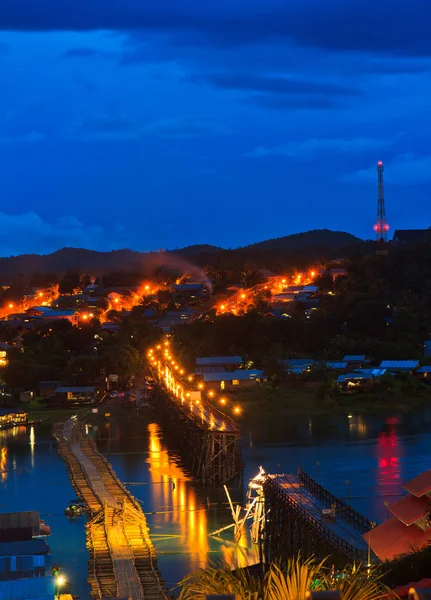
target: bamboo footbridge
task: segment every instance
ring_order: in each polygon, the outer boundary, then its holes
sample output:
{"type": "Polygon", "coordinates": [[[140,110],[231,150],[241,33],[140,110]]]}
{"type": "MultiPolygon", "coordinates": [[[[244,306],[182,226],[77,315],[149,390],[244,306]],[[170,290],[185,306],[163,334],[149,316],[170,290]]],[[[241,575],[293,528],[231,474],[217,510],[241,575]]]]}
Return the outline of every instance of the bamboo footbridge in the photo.
{"type": "Polygon", "coordinates": [[[86,526],[87,546],[89,553],[89,581],[92,597],[98,599],[111,597],[138,600],[166,600],[168,596],[161,575],[157,568],[154,548],[150,539],[145,517],[138,503],[119,481],[107,460],[98,452],[95,444],[86,434],[82,424],[73,417],[65,423],[56,424],[54,433],[58,443],[59,453],[66,463],[72,484],[78,496],[86,506],[89,514],[89,520],[86,526]]]}

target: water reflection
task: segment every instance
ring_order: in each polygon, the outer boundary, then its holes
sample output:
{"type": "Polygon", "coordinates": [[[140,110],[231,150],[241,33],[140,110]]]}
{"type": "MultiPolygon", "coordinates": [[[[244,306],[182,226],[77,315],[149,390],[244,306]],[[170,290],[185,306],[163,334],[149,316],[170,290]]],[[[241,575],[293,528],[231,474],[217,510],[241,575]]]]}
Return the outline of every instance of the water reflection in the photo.
{"type": "Polygon", "coordinates": [[[190,480],[169,454],[167,448],[162,445],[159,425],[151,422],[148,426],[149,440],[149,452],[148,456],[149,470],[152,485],[151,488],[152,506],[161,509],[158,513],[160,517],[159,522],[165,524],[171,522],[178,525],[181,551],[190,553],[190,565],[192,570],[206,565],[209,548],[208,541],[208,528],[206,510],[194,487],[187,484],[190,480]]]}
{"type": "Polygon", "coordinates": [[[7,455],[8,451],[6,446],[5,446],[1,448],[0,455],[0,466],[1,480],[2,482],[6,480],[7,476],[7,469],[6,471],[7,463],[7,455]]]}
{"type": "Polygon", "coordinates": [[[401,475],[400,460],[402,449],[397,432],[398,419],[389,418],[386,420],[387,430],[379,433],[376,453],[378,466],[377,482],[377,491],[380,496],[386,496],[391,495],[397,492],[402,484],[400,480],[401,475]]]}
{"type": "Polygon", "coordinates": [[[31,465],[33,469],[34,467],[34,453],[35,441],[35,437],[34,426],[31,426],[30,431],[29,441],[30,447],[31,461],[31,465]]]}

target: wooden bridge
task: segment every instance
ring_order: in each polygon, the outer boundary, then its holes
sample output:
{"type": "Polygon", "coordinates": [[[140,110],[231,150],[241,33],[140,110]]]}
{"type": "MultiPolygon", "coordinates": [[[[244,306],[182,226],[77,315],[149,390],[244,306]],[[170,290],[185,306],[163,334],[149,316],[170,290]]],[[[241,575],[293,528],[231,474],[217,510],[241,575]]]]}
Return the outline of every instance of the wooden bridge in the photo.
{"type": "Polygon", "coordinates": [[[86,527],[87,543],[90,558],[89,563],[89,581],[93,598],[98,599],[107,597],[122,598],[132,598],[136,600],[166,600],[168,596],[156,564],[155,554],[144,515],[138,503],[118,480],[109,463],[98,451],[93,441],[86,435],[81,423],[73,417],[65,423],[55,425],[55,432],[60,454],[66,462],[70,478],[78,496],[86,506],[90,517],[86,527]]]}
{"type": "Polygon", "coordinates": [[[312,556],[322,559],[330,556],[330,564],[342,570],[348,563],[360,563],[368,565],[376,558],[362,536],[364,532],[372,528],[374,524],[317,483],[300,468],[297,475],[267,475],[263,484],[268,517],[265,526],[265,553],[267,562],[280,561],[299,552],[305,558],[312,556]],[[325,508],[335,512],[328,518],[323,516],[325,508]]]}
{"type": "Polygon", "coordinates": [[[164,423],[178,443],[183,460],[194,476],[206,484],[213,485],[227,482],[240,472],[242,468],[240,441],[240,430],[238,424],[208,401],[203,398],[201,392],[194,389],[162,352],[156,354],[150,353],[150,371],[159,388],[150,395],[150,403],[158,412],[164,423]]]}

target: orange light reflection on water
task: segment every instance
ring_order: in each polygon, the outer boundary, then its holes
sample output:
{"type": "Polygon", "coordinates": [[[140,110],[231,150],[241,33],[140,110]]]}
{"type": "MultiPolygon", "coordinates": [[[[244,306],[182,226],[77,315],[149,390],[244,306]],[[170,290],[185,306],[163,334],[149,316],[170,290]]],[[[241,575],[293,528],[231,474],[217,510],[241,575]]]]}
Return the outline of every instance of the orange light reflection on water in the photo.
{"type": "Polygon", "coordinates": [[[7,477],[7,473],[6,469],[7,465],[7,447],[2,447],[0,451],[0,465],[1,481],[4,481],[7,477]]]}
{"type": "MultiPolygon", "coordinates": [[[[189,571],[205,567],[209,561],[216,558],[218,553],[231,567],[245,566],[259,562],[257,546],[252,548],[249,540],[248,531],[244,531],[239,543],[234,543],[232,531],[225,534],[223,538],[209,538],[208,534],[218,526],[211,522],[211,530],[208,523],[207,506],[202,501],[186,474],[173,460],[161,442],[161,435],[159,426],[155,423],[150,423],[148,427],[149,437],[149,458],[151,481],[152,505],[157,512],[157,523],[162,531],[168,531],[167,526],[171,526],[172,535],[179,535],[178,542],[179,548],[175,550],[189,554],[189,571]]],[[[151,527],[151,533],[157,535],[157,528],[151,527]]],[[[165,551],[159,539],[158,547],[161,551],[165,551]]]]}
{"type": "Polygon", "coordinates": [[[189,479],[179,466],[171,459],[166,448],[161,445],[159,425],[151,422],[148,426],[149,436],[149,459],[152,488],[152,504],[159,513],[159,523],[165,524],[172,523],[179,529],[172,534],[179,535],[180,551],[190,553],[190,565],[191,571],[206,565],[209,550],[208,539],[207,517],[205,508],[200,501],[195,490],[189,483],[189,479]]]}

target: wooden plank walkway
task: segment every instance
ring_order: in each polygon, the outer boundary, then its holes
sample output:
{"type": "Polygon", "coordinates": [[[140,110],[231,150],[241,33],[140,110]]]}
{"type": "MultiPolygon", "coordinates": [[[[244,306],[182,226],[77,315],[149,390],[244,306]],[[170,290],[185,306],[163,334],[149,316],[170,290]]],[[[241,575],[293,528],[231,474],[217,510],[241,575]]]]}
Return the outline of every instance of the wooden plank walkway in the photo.
{"type": "Polygon", "coordinates": [[[166,600],[168,596],[156,564],[154,548],[150,539],[145,517],[139,505],[117,478],[110,465],[103,456],[99,454],[93,441],[88,438],[78,420],[73,417],[65,423],[55,425],[55,435],[59,444],[59,452],[66,462],[71,480],[79,497],[86,505],[91,516],[87,526],[87,546],[90,554],[89,569],[89,582],[91,586],[93,598],[98,599],[107,596],[137,600],[166,600]]]}

